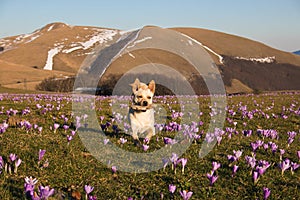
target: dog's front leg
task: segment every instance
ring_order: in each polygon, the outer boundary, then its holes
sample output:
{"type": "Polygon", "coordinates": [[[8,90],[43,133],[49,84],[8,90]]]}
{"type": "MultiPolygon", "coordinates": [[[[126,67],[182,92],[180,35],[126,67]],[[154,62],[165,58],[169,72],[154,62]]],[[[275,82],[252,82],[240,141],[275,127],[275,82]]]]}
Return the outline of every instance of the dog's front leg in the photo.
{"type": "Polygon", "coordinates": [[[145,139],[146,143],[149,143],[153,135],[154,136],[155,135],[155,131],[154,127],[149,127],[148,131],[147,129],[147,134],[145,139]]]}
{"type": "Polygon", "coordinates": [[[131,132],[132,130],[131,136],[132,136],[134,140],[139,140],[138,134],[139,124],[139,123],[136,119],[134,115],[135,114],[130,113],[129,116],[131,127],[131,132]]]}

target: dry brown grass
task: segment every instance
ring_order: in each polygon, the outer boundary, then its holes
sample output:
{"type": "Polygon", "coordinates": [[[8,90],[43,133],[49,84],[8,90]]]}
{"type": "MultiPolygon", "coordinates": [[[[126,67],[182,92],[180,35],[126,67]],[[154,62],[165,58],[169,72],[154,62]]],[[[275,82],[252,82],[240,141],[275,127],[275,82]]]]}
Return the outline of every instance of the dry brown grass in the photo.
{"type": "MultiPolygon", "coordinates": [[[[219,54],[224,55],[230,56],[247,57],[266,57],[275,56],[277,62],[282,63],[287,63],[295,65],[300,66],[300,56],[295,55],[291,53],[278,50],[263,44],[262,43],[245,38],[233,35],[215,31],[205,29],[195,28],[172,28],[170,29],[175,30],[185,34],[197,40],[203,44],[207,46],[219,54]]],[[[217,64],[219,60],[213,55],[211,54],[217,64]]]]}
{"type": "MultiPolygon", "coordinates": [[[[44,79],[53,76],[75,75],[85,58],[87,51],[81,49],[68,54],[60,53],[54,57],[54,71],[41,70],[45,65],[49,50],[55,47],[53,45],[63,42],[67,46],[73,43],[82,41],[94,33],[94,29],[100,27],[71,26],[61,23],[54,23],[47,25],[40,30],[41,36],[33,41],[28,43],[22,43],[12,50],[6,51],[0,54],[0,84],[6,87],[23,89],[25,78],[27,83],[27,89],[34,89],[36,84],[40,83],[44,79]],[[53,26],[52,30],[48,32],[49,26],[53,26]]],[[[300,57],[291,53],[281,51],[270,47],[256,41],[237,36],[210,30],[195,28],[171,28],[195,39],[207,46],[220,55],[246,57],[264,57],[275,56],[278,63],[287,63],[300,66],[300,57]]],[[[160,50],[147,49],[130,52],[136,56],[133,58],[128,54],[126,54],[116,60],[106,72],[105,76],[120,75],[126,72],[136,66],[150,62],[163,64],[173,68],[187,78],[195,72],[194,68],[184,59],[171,53],[160,50]]],[[[228,86],[226,90],[233,91],[242,90],[249,91],[249,87],[237,79],[232,81],[232,86],[228,86]]],[[[152,32],[159,27],[148,26],[141,32],[145,37],[148,31],[152,32]]],[[[216,63],[220,64],[218,58],[214,55],[210,53],[211,56],[216,63]]],[[[6,39],[13,41],[17,36],[6,38],[6,39]]]]}

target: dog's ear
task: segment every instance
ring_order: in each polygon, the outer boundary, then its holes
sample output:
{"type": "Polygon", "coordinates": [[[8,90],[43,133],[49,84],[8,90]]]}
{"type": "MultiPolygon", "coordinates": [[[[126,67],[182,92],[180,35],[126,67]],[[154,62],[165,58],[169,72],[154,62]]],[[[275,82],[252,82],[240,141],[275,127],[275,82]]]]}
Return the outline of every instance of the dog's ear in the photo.
{"type": "Polygon", "coordinates": [[[153,94],[155,91],[155,81],[153,80],[152,79],[149,83],[148,87],[153,94]]]}
{"type": "Polygon", "coordinates": [[[139,79],[137,77],[135,81],[135,82],[129,85],[132,86],[132,91],[134,94],[137,90],[138,91],[140,83],[139,79]]]}

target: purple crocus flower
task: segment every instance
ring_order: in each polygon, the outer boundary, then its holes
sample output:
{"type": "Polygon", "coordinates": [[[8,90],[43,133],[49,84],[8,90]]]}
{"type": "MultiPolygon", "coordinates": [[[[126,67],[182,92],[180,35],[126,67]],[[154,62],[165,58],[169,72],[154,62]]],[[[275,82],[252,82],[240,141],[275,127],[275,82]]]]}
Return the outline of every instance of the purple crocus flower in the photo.
{"type": "Polygon", "coordinates": [[[108,138],[107,138],[103,140],[104,145],[108,144],[109,140],[108,138]]]}
{"type": "Polygon", "coordinates": [[[97,200],[97,197],[95,196],[89,195],[88,200],[97,200]]]}
{"type": "Polygon", "coordinates": [[[116,173],[117,171],[117,167],[116,166],[112,166],[111,169],[113,173],[116,173]]]}
{"type": "Polygon", "coordinates": [[[235,176],[236,173],[239,167],[240,166],[234,165],[232,171],[232,177],[235,176]]]}
{"type": "Polygon", "coordinates": [[[172,143],[173,139],[172,138],[164,137],[163,140],[165,144],[172,144],[173,142],[172,143]]]}
{"type": "Polygon", "coordinates": [[[248,165],[253,169],[254,168],[256,164],[256,160],[255,157],[246,156],[245,158],[247,162],[248,165]]]}
{"type": "Polygon", "coordinates": [[[257,166],[256,169],[257,173],[258,171],[259,176],[263,175],[265,172],[267,168],[262,166],[257,166]]]}
{"type": "Polygon", "coordinates": [[[41,133],[43,129],[43,127],[38,127],[39,134],[40,133],[41,133]]]}
{"type": "Polygon", "coordinates": [[[189,191],[184,190],[182,191],[180,191],[180,195],[182,196],[183,200],[187,200],[190,199],[191,195],[192,197],[193,192],[191,191],[187,192],[189,191]]]}
{"type": "Polygon", "coordinates": [[[39,153],[39,159],[38,157],[39,161],[41,161],[45,154],[46,150],[41,150],[40,148],[39,153]]]}
{"type": "Polygon", "coordinates": [[[72,135],[67,135],[67,139],[68,143],[73,139],[72,135]]]}
{"type": "Polygon", "coordinates": [[[170,193],[173,194],[175,192],[176,188],[176,186],[172,184],[171,185],[170,183],[168,188],[170,193]]]}
{"type": "Polygon", "coordinates": [[[19,167],[22,161],[20,158],[17,160],[16,159],[15,165],[16,169],[19,167]]]}
{"type": "Polygon", "coordinates": [[[264,200],[268,199],[271,193],[271,190],[269,188],[265,187],[263,187],[263,190],[264,200]]]}
{"type": "Polygon", "coordinates": [[[149,149],[149,145],[143,144],[142,147],[144,151],[147,151],[149,149]]]}
{"type": "Polygon", "coordinates": [[[172,153],[172,158],[171,156],[170,160],[175,167],[177,164],[178,159],[178,155],[176,153],[172,153]]]}
{"type": "Polygon", "coordinates": [[[84,188],[87,195],[91,193],[94,189],[95,188],[89,185],[85,185],[84,188]]]}
{"type": "Polygon", "coordinates": [[[277,151],[278,147],[279,146],[275,143],[271,142],[269,142],[269,146],[270,146],[273,153],[275,153],[277,151]]]}
{"type": "Polygon", "coordinates": [[[60,125],[56,123],[55,122],[53,126],[54,130],[55,132],[60,126],[60,125]]]}
{"type": "Polygon", "coordinates": [[[300,151],[297,151],[297,155],[299,160],[300,160],[300,151]]]}
{"type": "Polygon", "coordinates": [[[259,179],[259,173],[257,171],[253,171],[252,177],[254,182],[255,185],[258,181],[259,179]]]}
{"type": "Polygon", "coordinates": [[[4,166],[4,162],[2,156],[0,156],[0,168],[1,170],[4,166]]]}
{"type": "Polygon", "coordinates": [[[187,163],[187,158],[181,158],[180,161],[181,159],[182,169],[182,173],[184,173],[185,166],[187,163]]]}
{"type": "Polygon", "coordinates": [[[208,178],[210,182],[210,186],[214,186],[213,185],[216,181],[218,178],[218,176],[213,174],[214,173],[207,173],[207,178],[208,178]]]}
{"type": "Polygon", "coordinates": [[[254,153],[258,148],[259,147],[257,143],[253,142],[252,141],[251,146],[254,153]]]}
{"type": "Polygon", "coordinates": [[[33,195],[34,188],[36,184],[38,181],[35,177],[34,179],[30,176],[31,177],[26,177],[25,180],[24,188],[26,195],[30,196],[33,195]]]}
{"type": "Polygon", "coordinates": [[[120,142],[121,144],[125,144],[127,141],[128,140],[124,138],[120,138],[120,142]]]}
{"type": "Polygon", "coordinates": [[[294,171],[300,167],[300,164],[291,162],[291,171],[293,175],[294,173],[294,171]]]}
{"type": "Polygon", "coordinates": [[[104,120],[104,116],[100,116],[100,121],[102,122],[104,120]]]}
{"type": "Polygon", "coordinates": [[[291,161],[288,159],[286,159],[280,163],[279,166],[281,170],[282,174],[283,175],[285,171],[291,167],[291,161]]]}
{"type": "Polygon", "coordinates": [[[164,158],[162,159],[163,165],[163,166],[164,171],[167,165],[168,165],[169,159],[164,158]]]}
{"type": "Polygon", "coordinates": [[[239,150],[235,151],[236,150],[233,150],[234,156],[235,156],[237,160],[242,156],[243,151],[239,150]]]}
{"type": "Polygon", "coordinates": [[[64,126],[63,124],[63,128],[66,132],[69,128],[69,126],[65,124],[64,126]]]}
{"type": "Polygon", "coordinates": [[[71,133],[71,134],[73,137],[76,133],[76,131],[72,130],[71,133]]]}
{"type": "Polygon", "coordinates": [[[233,162],[237,160],[237,158],[235,156],[231,155],[227,155],[227,158],[229,162],[233,162]]]}
{"type": "Polygon", "coordinates": [[[16,154],[12,154],[12,152],[9,157],[12,163],[13,162],[17,159],[17,158],[16,154]]]}
{"type": "Polygon", "coordinates": [[[221,167],[221,164],[214,161],[212,163],[212,171],[216,171],[217,169],[221,167]]]}
{"type": "Polygon", "coordinates": [[[40,199],[47,199],[54,194],[54,189],[50,189],[50,187],[48,186],[43,187],[45,186],[39,186],[39,195],[40,199]]]}
{"type": "Polygon", "coordinates": [[[265,143],[263,146],[263,147],[266,152],[269,147],[268,143],[265,143]]]}

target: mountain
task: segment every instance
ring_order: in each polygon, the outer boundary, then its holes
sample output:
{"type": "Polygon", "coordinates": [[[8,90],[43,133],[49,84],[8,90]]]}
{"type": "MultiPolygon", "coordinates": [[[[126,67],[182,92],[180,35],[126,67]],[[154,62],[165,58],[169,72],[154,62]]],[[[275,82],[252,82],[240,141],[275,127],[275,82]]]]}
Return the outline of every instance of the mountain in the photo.
{"type": "Polygon", "coordinates": [[[299,55],[300,55],[300,50],[293,52],[294,54],[299,55]]]}
{"type": "MultiPolygon", "coordinates": [[[[36,85],[46,78],[54,76],[61,79],[76,75],[80,67],[88,56],[92,56],[94,52],[104,49],[109,46],[111,51],[107,53],[107,56],[118,50],[120,44],[120,40],[129,34],[132,34],[132,45],[139,43],[150,44],[153,42],[152,37],[168,37],[168,32],[161,28],[152,26],[146,26],[137,32],[123,31],[115,29],[84,26],[73,26],[62,23],[51,23],[29,34],[24,34],[0,39],[0,84],[4,87],[24,89],[35,89],[36,85]]],[[[227,93],[233,93],[250,92],[254,90],[300,90],[300,85],[299,79],[300,71],[300,57],[294,54],[278,50],[267,46],[261,43],[241,37],[219,32],[204,29],[194,28],[171,28],[167,30],[176,31],[190,40],[202,46],[212,57],[219,69],[223,78],[227,93]]],[[[181,57],[172,53],[159,49],[144,48],[126,52],[113,60],[110,64],[110,66],[105,72],[103,78],[120,77],[135,66],[139,66],[150,62],[172,67],[182,74],[185,78],[190,78],[195,72],[189,62],[181,57]]],[[[92,74],[100,67],[94,66],[89,69],[85,69],[88,73],[92,74]]],[[[151,73],[159,73],[161,68],[151,68],[151,73]]],[[[199,87],[198,83],[194,83],[194,87],[199,87]]],[[[172,48],[172,42],[168,45],[172,48]]],[[[100,60],[99,65],[103,65],[100,60]]],[[[201,87],[206,85],[201,83],[201,87]]]]}

